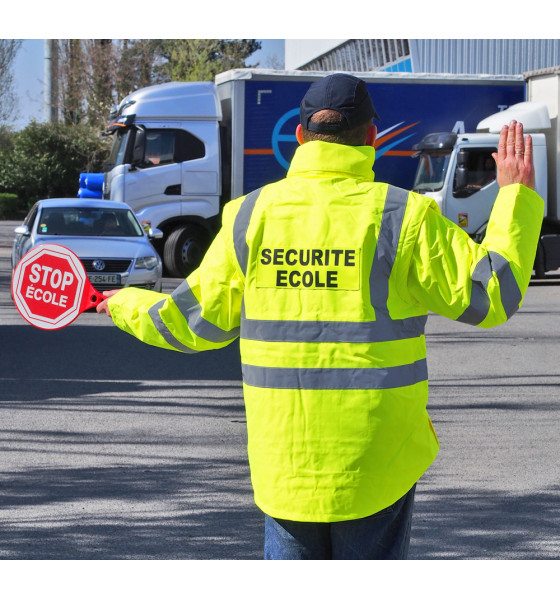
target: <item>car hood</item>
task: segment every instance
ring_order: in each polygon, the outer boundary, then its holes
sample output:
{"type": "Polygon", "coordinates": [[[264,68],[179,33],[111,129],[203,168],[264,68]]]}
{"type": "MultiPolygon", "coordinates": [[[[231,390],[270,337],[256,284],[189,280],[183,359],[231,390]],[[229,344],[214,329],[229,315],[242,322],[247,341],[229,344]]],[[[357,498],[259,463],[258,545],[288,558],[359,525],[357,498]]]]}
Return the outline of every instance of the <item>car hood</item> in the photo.
{"type": "Polygon", "coordinates": [[[35,246],[46,244],[58,244],[70,249],[81,258],[135,258],[143,256],[157,255],[156,251],[145,238],[134,238],[134,242],[127,238],[107,237],[100,238],[96,237],[90,237],[41,236],[41,239],[36,241],[35,246]]]}

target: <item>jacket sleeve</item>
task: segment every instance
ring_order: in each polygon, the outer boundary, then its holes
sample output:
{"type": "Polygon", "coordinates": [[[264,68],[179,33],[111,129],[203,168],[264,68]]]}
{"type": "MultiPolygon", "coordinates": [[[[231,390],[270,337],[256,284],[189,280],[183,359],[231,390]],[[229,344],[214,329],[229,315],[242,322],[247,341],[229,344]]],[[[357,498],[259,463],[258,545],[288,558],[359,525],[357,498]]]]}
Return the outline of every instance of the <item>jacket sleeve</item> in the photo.
{"type": "Polygon", "coordinates": [[[513,184],[500,189],[491,214],[484,240],[479,244],[475,243],[465,231],[442,216],[435,202],[430,204],[420,225],[410,263],[407,282],[410,295],[428,310],[458,321],[486,328],[501,324],[511,317],[520,307],[531,277],[544,211],[544,201],[535,192],[520,184],[513,184]]]}
{"type": "Polygon", "coordinates": [[[236,262],[232,258],[232,246],[230,229],[223,227],[215,238],[199,267],[169,295],[132,288],[125,288],[109,299],[109,307],[113,321],[120,328],[148,344],[189,353],[225,347],[238,337],[244,284],[239,274],[236,262]]]}

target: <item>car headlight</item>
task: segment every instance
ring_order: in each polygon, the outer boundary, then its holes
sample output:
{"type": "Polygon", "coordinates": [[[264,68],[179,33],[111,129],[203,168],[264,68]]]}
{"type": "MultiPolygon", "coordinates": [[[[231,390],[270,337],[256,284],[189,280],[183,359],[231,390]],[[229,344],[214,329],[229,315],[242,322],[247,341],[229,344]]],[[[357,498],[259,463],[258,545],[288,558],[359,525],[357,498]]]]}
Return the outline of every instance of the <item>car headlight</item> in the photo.
{"type": "Polygon", "coordinates": [[[146,269],[150,270],[155,268],[159,262],[155,256],[146,256],[144,257],[136,258],[135,269],[146,269]]]}

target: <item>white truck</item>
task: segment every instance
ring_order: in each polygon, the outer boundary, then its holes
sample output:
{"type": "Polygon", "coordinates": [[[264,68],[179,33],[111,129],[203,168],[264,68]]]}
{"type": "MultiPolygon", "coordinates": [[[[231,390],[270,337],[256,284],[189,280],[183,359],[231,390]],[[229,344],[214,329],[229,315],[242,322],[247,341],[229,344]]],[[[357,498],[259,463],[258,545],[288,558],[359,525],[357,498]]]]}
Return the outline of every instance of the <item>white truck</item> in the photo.
{"type": "MultiPolygon", "coordinates": [[[[219,225],[221,208],[225,202],[285,176],[289,163],[297,145],[295,130],[299,120],[299,104],[311,82],[327,74],[322,72],[278,71],[263,69],[239,69],[219,74],[214,82],[160,84],[136,91],[124,98],[112,114],[107,132],[115,137],[104,174],[82,174],[79,196],[99,197],[129,203],[145,227],[162,230],[163,237],[153,242],[163,260],[167,276],[183,277],[196,267],[219,225]]],[[[523,77],[437,75],[375,72],[354,74],[365,79],[381,118],[376,149],[375,173],[378,180],[409,188],[414,181],[415,166],[413,144],[432,131],[467,131],[487,115],[525,99],[523,77]]]]}
{"type": "Polygon", "coordinates": [[[474,133],[457,134],[448,132],[427,134],[415,148],[418,152],[419,160],[413,190],[436,199],[443,214],[452,221],[458,224],[477,241],[481,241],[484,237],[489,216],[498,191],[495,165],[491,155],[497,150],[500,129],[514,119],[523,123],[525,133],[530,133],[533,139],[536,185],[536,191],[545,199],[545,213],[534,268],[536,278],[542,279],[546,272],[560,269],[560,133],[558,122],[560,99],[560,66],[525,73],[526,89],[526,101],[511,106],[480,121],[474,133]]]}

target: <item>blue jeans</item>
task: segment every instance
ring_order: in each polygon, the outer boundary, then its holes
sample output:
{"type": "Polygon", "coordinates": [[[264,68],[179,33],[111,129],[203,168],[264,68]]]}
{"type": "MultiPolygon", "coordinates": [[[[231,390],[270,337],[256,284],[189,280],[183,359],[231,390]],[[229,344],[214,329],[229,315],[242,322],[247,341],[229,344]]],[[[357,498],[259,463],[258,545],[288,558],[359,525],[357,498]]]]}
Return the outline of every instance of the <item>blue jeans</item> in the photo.
{"type": "Polygon", "coordinates": [[[408,493],[391,506],[366,518],[329,523],[300,522],[278,519],[265,515],[265,536],[264,559],[269,560],[389,560],[406,559],[408,553],[415,489],[415,485],[408,493]]]}

